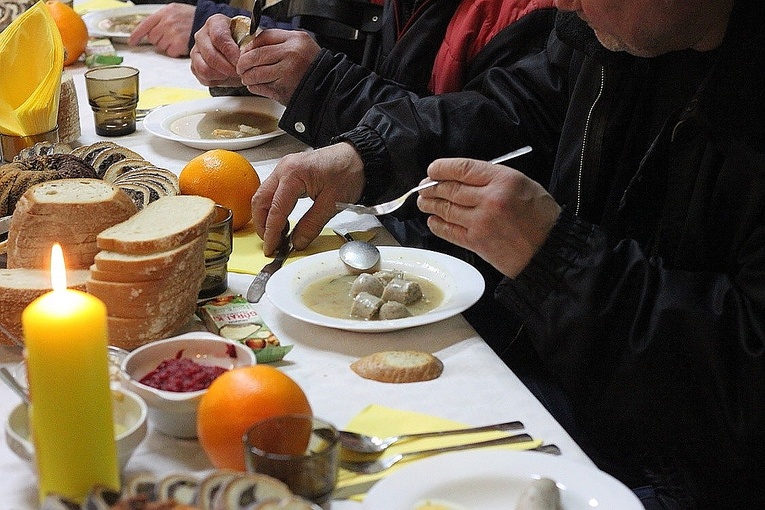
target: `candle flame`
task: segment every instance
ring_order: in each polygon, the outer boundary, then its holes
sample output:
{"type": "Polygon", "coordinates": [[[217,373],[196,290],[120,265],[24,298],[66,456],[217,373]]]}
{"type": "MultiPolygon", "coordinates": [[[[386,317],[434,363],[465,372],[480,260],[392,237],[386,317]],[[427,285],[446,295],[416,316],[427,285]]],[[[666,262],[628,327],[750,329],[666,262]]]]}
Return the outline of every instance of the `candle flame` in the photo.
{"type": "Polygon", "coordinates": [[[65,290],[67,288],[66,275],[66,271],[62,249],[59,243],[55,243],[52,248],[51,257],[51,281],[52,289],[55,291],[65,290]]]}

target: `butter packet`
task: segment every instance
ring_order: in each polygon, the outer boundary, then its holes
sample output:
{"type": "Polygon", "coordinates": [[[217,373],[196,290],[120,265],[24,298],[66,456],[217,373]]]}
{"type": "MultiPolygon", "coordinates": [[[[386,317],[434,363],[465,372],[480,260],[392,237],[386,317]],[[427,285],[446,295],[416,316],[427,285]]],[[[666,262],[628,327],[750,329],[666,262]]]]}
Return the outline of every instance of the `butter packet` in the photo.
{"type": "Polygon", "coordinates": [[[249,302],[240,295],[228,295],[218,297],[205,301],[198,306],[197,314],[210,332],[241,343],[251,348],[254,352],[259,363],[271,363],[281,360],[292,349],[292,345],[282,346],[277,338],[249,302]]]}

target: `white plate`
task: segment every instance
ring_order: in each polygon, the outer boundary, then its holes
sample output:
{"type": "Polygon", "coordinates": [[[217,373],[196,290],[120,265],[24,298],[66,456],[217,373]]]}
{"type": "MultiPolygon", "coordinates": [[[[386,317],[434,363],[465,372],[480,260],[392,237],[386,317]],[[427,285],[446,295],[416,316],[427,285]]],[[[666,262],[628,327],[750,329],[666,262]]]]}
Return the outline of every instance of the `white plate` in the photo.
{"type": "Polygon", "coordinates": [[[92,11],[85,14],[82,17],[88,29],[88,33],[90,37],[110,38],[114,42],[124,44],[128,42],[131,32],[121,31],[110,26],[113,23],[126,16],[145,15],[150,15],[162,8],[166,4],[145,4],[111,9],[92,11]]]}
{"type": "Polygon", "coordinates": [[[546,477],[555,481],[560,491],[562,506],[567,510],[613,509],[626,510],[643,510],[643,506],[631,490],[616,479],[594,467],[545,453],[502,450],[474,450],[439,455],[418,461],[400,469],[375,484],[364,499],[363,506],[365,510],[416,510],[417,504],[427,499],[450,503],[456,508],[480,510],[514,509],[521,492],[535,479],[546,477]]]}
{"type": "Polygon", "coordinates": [[[217,148],[235,151],[255,147],[283,134],[283,130],[279,129],[261,135],[230,139],[204,139],[197,137],[180,135],[171,130],[171,125],[177,120],[187,116],[218,111],[225,112],[251,112],[264,114],[280,119],[285,108],[275,101],[263,97],[234,96],[230,97],[215,97],[182,102],[163,106],[151,111],[143,121],[144,128],[158,137],[178,142],[193,148],[208,150],[217,148]]]}
{"type": "Polygon", "coordinates": [[[271,277],[266,286],[266,293],[271,302],[284,313],[309,323],[348,331],[369,332],[385,332],[429,324],[446,319],[460,313],[475,303],[483,293],[485,284],[482,275],[472,266],[456,258],[433,251],[402,247],[380,246],[381,258],[380,268],[399,270],[432,281],[444,292],[443,301],[438,307],[421,315],[392,320],[359,320],[334,318],[313,311],[303,303],[301,296],[306,286],[315,281],[326,277],[349,273],[339,258],[337,250],[320,253],[303,258],[286,265],[271,277]]]}

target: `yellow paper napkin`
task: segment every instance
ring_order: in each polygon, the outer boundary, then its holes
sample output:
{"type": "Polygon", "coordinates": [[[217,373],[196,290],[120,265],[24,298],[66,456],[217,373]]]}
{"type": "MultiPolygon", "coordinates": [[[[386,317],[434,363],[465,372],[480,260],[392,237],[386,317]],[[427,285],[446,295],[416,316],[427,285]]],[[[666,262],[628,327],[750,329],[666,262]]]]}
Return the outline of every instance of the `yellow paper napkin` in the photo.
{"type": "Polygon", "coordinates": [[[109,0],[88,0],[83,2],[76,2],[74,9],[78,14],[82,15],[92,11],[112,9],[132,6],[134,5],[131,1],[109,0]]]}
{"type": "MultiPolygon", "coordinates": [[[[467,427],[468,425],[438,417],[414,412],[394,409],[378,405],[370,405],[362,411],[347,424],[345,430],[381,437],[387,437],[395,435],[453,429],[467,427]]],[[[381,458],[402,453],[494,439],[521,432],[511,432],[491,431],[471,434],[411,440],[395,444],[381,454],[381,458]]],[[[386,471],[372,475],[363,475],[354,473],[341,468],[338,473],[336,493],[347,499],[361,500],[373,483],[385,476],[418,459],[403,459],[386,471]]],[[[526,450],[535,448],[543,443],[540,439],[526,442],[492,447],[486,449],[499,449],[526,450]]],[[[352,460],[369,460],[369,456],[343,452],[341,458],[352,460]]]]}
{"type": "MultiPolygon", "coordinates": [[[[233,234],[233,250],[227,266],[228,271],[239,273],[256,274],[262,269],[264,265],[271,261],[273,257],[266,257],[263,253],[263,242],[255,232],[252,222],[233,234]]],[[[286,264],[303,257],[322,252],[338,249],[345,242],[329,228],[325,228],[322,232],[305,250],[293,251],[285,262],[286,264]]],[[[374,232],[351,232],[355,239],[369,241],[374,236],[374,232]]]]}
{"type": "Polygon", "coordinates": [[[163,105],[198,99],[202,99],[211,97],[208,89],[197,89],[173,87],[156,86],[141,90],[139,96],[138,109],[151,109],[163,105]]]}
{"type": "Polygon", "coordinates": [[[57,122],[61,79],[63,71],[64,49],[60,33],[44,2],[39,1],[13,21],[0,35],[0,111],[0,133],[18,136],[34,135],[49,131],[55,127],[57,122]]]}

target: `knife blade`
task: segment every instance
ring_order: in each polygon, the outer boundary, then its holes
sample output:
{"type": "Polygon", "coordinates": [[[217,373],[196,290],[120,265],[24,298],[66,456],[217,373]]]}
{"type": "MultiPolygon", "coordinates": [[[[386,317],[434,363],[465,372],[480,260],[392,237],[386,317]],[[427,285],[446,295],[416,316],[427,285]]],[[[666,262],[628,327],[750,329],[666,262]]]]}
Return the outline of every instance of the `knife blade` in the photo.
{"type": "Polygon", "coordinates": [[[291,234],[285,234],[281,241],[274,259],[263,267],[259,273],[257,274],[247,290],[246,298],[249,303],[257,303],[262,297],[265,291],[266,284],[268,280],[274,272],[281,268],[284,262],[293,249],[292,238],[291,234]]]}
{"type": "Polygon", "coordinates": [[[0,234],[3,234],[8,232],[11,218],[11,216],[3,216],[5,217],[0,217],[0,234]]]}
{"type": "Polygon", "coordinates": [[[250,27],[249,29],[250,35],[254,35],[258,29],[261,19],[264,6],[265,0],[254,0],[251,17],[250,27]]]}

